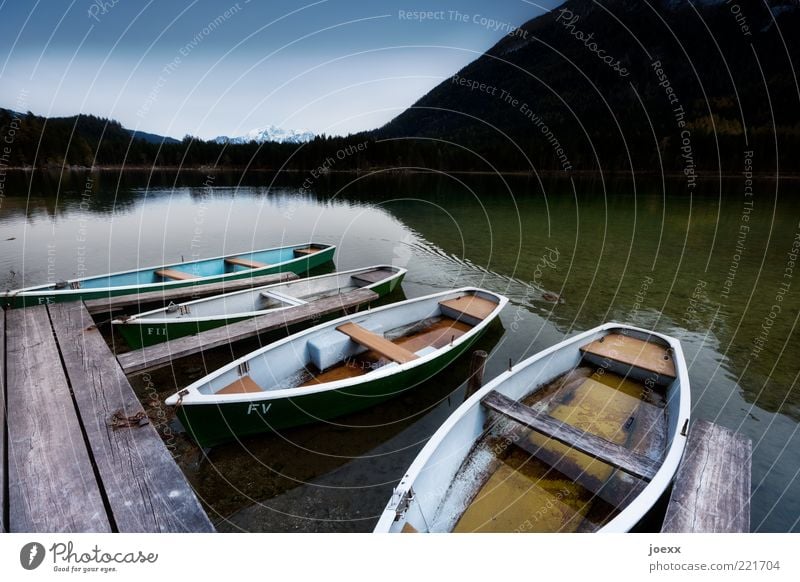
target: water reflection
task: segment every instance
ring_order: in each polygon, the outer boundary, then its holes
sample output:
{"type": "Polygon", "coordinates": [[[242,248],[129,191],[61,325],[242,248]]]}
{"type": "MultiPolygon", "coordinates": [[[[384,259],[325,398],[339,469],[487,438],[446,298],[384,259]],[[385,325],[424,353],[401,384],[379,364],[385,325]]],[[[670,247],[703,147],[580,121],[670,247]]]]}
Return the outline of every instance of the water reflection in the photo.
{"type": "MultiPolygon", "coordinates": [[[[753,529],[776,532],[799,527],[792,516],[800,515],[800,439],[796,430],[800,412],[800,391],[796,386],[797,366],[790,360],[800,349],[796,328],[800,298],[785,275],[800,216],[800,199],[787,193],[774,198],[774,183],[761,184],[743,250],[736,250],[742,227],[743,202],[740,180],[709,183],[707,192],[691,197],[674,195],[668,181],[666,199],[660,182],[538,180],[528,177],[400,175],[322,177],[311,192],[297,193],[302,176],[215,174],[210,188],[202,172],[179,177],[169,173],[93,174],[89,197],[86,174],[9,176],[0,218],[0,285],[12,288],[75,276],[82,259],[89,275],[106,272],[312,239],[338,245],[336,265],[342,269],[389,262],[410,268],[403,289],[411,297],[461,285],[483,286],[508,295],[512,302],[501,317],[506,333],[497,339],[486,377],[570,334],[609,320],[619,320],[668,333],[682,339],[691,374],[694,414],[740,431],[754,440],[753,529]],[[772,320],[764,347],[754,358],[753,347],[767,319],[772,320]],[[778,316],[771,317],[780,283],[789,282],[778,316]]],[[[253,501],[275,500],[273,514],[290,509],[294,501],[288,485],[278,485],[270,464],[246,486],[226,487],[225,480],[240,483],[238,464],[248,464],[233,451],[212,453],[211,469],[192,478],[214,508],[226,517],[253,501]]],[[[252,446],[259,459],[281,458],[279,471],[297,481],[354,483],[341,475],[352,462],[380,500],[414,454],[382,453],[380,461],[325,462],[316,452],[298,465],[277,440],[252,446]]],[[[414,422],[341,447],[353,458],[375,450],[395,451],[394,438],[421,444],[450,408],[422,415],[414,422]]],[[[279,528],[277,522],[242,511],[237,525],[262,529],[279,528]]],[[[166,392],[206,369],[203,361],[192,370],[175,369],[166,392]]],[[[461,383],[455,371],[448,381],[430,388],[437,402],[461,383]]],[[[316,427],[307,434],[312,452],[323,446],[330,427],[316,427]]],[[[344,515],[341,502],[318,502],[344,515]]],[[[362,492],[350,493],[349,502],[357,510],[362,492]]],[[[344,519],[356,519],[349,509],[344,519]]]]}

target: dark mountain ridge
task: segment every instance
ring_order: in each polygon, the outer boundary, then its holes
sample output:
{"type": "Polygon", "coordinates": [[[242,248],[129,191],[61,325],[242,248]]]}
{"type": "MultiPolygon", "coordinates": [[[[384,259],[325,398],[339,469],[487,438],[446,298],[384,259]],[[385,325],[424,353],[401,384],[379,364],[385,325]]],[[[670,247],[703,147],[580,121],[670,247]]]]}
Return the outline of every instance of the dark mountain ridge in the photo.
{"type": "Polygon", "coordinates": [[[565,169],[564,155],[572,168],[587,170],[616,169],[658,170],[660,164],[676,172],[686,168],[682,148],[687,137],[698,169],[708,170],[741,168],[745,150],[757,150],[758,166],[767,171],[776,166],[775,143],[778,139],[781,167],[798,165],[792,156],[800,131],[798,86],[793,67],[800,55],[800,12],[796,2],[751,0],[690,2],[681,0],[570,0],[555,10],[521,25],[522,33],[506,36],[484,55],[435,88],[375,134],[380,137],[444,137],[475,148],[479,154],[526,164],[519,148],[540,168],[565,169]]]}
{"type": "Polygon", "coordinates": [[[794,64],[800,62],[800,8],[796,0],[570,0],[554,10],[524,23],[480,57],[439,85],[382,128],[345,137],[318,136],[307,144],[224,144],[187,137],[180,141],[126,130],[116,121],[86,115],[49,119],[0,109],[0,137],[14,133],[13,146],[3,155],[2,166],[103,166],[218,167],[298,170],[364,170],[374,168],[426,168],[455,171],[648,172],[685,174],[689,188],[699,173],[738,174],[747,169],[763,173],[800,173],[800,90],[794,64]]]}

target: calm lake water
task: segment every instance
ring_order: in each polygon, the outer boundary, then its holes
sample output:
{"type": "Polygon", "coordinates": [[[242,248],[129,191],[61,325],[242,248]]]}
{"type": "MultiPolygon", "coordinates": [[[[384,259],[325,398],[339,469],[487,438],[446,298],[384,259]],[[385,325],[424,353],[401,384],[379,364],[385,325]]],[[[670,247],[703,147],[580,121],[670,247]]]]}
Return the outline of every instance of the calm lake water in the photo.
{"type": "MultiPolygon", "coordinates": [[[[753,198],[745,198],[742,178],[707,182],[690,197],[679,182],[581,180],[392,174],[332,176],[316,182],[312,192],[299,191],[303,175],[276,181],[269,174],[176,177],[168,174],[112,173],[42,178],[9,175],[0,213],[0,286],[14,288],[67,278],[311,240],[337,244],[336,267],[343,269],[388,262],[410,269],[403,288],[406,298],[463,285],[481,286],[506,294],[512,302],[480,344],[491,353],[486,378],[567,336],[610,320],[623,321],[676,336],[683,342],[692,382],[693,414],[740,432],[753,440],[752,530],[757,531],[800,531],[800,399],[797,326],[800,303],[800,266],[793,264],[800,240],[798,183],[757,182],[753,198]],[[558,304],[543,298],[548,292],[563,298],[558,304]]],[[[428,438],[463,399],[468,362],[463,361],[424,386],[393,401],[333,423],[298,429],[216,448],[205,456],[163,422],[159,427],[221,531],[370,531],[396,482],[428,438]]],[[[133,380],[136,388],[156,414],[162,398],[230,358],[229,354],[218,354],[133,380]]]]}

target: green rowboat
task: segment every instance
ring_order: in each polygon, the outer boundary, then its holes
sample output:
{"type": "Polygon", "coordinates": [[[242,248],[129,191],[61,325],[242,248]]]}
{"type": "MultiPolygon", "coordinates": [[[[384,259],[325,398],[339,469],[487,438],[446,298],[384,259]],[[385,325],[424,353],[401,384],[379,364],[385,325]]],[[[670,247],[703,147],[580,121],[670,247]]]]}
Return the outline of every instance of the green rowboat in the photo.
{"type": "Polygon", "coordinates": [[[0,294],[0,305],[12,308],[69,301],[94,299],[226,281],[283,272],[305,273],[309,270],[331,261],[335,251],[335,245],[312,243],[305,243],[281,247],[231,254],[223,256],[101,275],[45,284],[11,291],[0,294]]]}
{"type": "Polygon", "coordinates": [[[332,419],[342,415],[364,409],[396,396],[435,375],[468,350],[509,301],[499,294],[474,288],[463,288],[400,302],[337,319],[291,336],[253,352],[221,368],[168,398],[165,404],[173,406],[186,429],[201,446],[207,447],[240,437],[332,419]]]}
{"type": "Polygon", "coordinates": [[[377,265],[368,267],[233,292],[181,303],[131,316],[114,319],[112,323],[132,348],[137,349],[262,315],[275,311],[288,309],[321,299],[336,296],[360,288],[370,289],[382,297],[398,287],[407,271],[401,268],[388,265],[377,265]]]}

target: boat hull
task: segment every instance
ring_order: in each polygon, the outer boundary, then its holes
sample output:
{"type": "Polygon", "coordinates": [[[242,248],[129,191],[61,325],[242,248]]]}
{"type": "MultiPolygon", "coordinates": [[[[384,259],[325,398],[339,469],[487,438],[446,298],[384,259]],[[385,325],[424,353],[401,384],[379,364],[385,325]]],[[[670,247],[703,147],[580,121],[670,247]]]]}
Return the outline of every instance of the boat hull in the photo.
{"type": "Polygon", "coordinates": [[[156,283],[148,283],[134,286],[59,290],[48,288],[40,290],[32,289],[30,291],[10,292],[0,297],[0,302],[4,307],[17,308],[48,304],[115,297],[140,293],[216,283],[284,272],[291,272],[301,275],[332,260],[335,252],[335,246],[329,246],[313,254],[287,262],[250,270],[242,270],[196,279],[181,281],[167,281],[156,283]]]}
{"type": "MultiPolygon", "coordinates": [[[[115,327],[123,337],[126,343],[133,349],[139,349],[175,339],[199,333],[249,319],[247,315],[244,317],[217,318],[200,320],[180,320],[165,322],[149,322],[145,320],[131,320],[115,327]]],[[[389,279],[369,288],[381,298],[393,292],[402,282],[406,271],[402,271],[389,279]]],[[[310,321],[293,326],[288,330],[292,333],[304,329],[313,322],[310,321]]],[[[322,321],[333,319],[344,313],[344,309],[325,317],[322,321]]],[[[316,319],[313,323],[320,323],[320,319],[316,319]]]]}
{"type": "Polygon", "coordinates": [[[199,333],[248,319],[247,317],[238,318],[218,319],[207,321],[196,321],[161,323],[162,324],[152,323],[147,324],[137,323],[115,326],[131,349],[139,349],[174,339],[199,333]]]}
{"type": "Polygon", "coordinates": [[[435,376],[470,349],[482,334],[483,330],[471,337],[456,349],[447,351],[424,365],[380,379],[360,383],[341,390],[323,391],[296,397],[268,399],[261,398],[251,401],[221,404],[196,404],[177,407],[177,415],[190,435],[203,447],[209,447],[243,437],[325,421],[365,409],[396,397],[435,376]]]}

